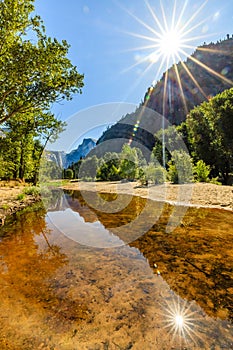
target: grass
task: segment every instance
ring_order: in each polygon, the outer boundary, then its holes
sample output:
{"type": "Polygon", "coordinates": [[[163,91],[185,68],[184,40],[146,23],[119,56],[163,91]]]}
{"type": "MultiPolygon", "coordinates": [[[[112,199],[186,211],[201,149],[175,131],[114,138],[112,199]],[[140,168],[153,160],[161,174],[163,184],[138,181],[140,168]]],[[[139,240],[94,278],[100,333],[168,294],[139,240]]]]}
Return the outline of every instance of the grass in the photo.
{"type": "Polygon", "coordinates": [[[7,204],[3,204],[2,206],[1,204],[1,209],[6,210],[7,210],[11,207],[7,204]]]}
{"type": "Polygon", "coordinates": [[[31,195],[35,197],[38,197],[40,195],[40,191],[38,187],[34,186],[29,186],[31,187],[25,187],[23,191],[23,194],[27,195],[31,195]]]}
{"type": "Polygon", "coordinates": [[[18,196],[16,198],[17,200],[22,201],[25,199],[25,194],[23,193],[22,193],[18,194],[18,196]]]}

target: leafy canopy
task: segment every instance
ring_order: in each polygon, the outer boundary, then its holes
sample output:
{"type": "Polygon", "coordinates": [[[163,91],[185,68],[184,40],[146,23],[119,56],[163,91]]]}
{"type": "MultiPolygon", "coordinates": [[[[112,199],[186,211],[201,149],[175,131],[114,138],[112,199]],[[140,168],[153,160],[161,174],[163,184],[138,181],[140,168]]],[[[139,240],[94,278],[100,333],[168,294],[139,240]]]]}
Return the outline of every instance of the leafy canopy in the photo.
{"type": "Polygon", "coordinates": [[[34,0],[2,0],[0,3],[0,78],[1,82],[0,89],[0,124],[19,113],[26,113],[41,110],[48,111],[52,103],[57,102],[63,99],[71,99],[73,93],[80,93],[83,86],[83,75],[79,74],[76,68],[67,57],[69,46],[65,39],[61,42],[46,36],[45,29],[39,16],[32,16],[34,9],[34,0]]]}

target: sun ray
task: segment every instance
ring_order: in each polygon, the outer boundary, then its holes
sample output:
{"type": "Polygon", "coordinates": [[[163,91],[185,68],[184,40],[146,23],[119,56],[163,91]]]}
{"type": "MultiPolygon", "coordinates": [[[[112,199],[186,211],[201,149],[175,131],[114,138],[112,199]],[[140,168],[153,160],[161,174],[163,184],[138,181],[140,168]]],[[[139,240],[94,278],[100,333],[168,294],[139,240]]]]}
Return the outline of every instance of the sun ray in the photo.
{"type": "MultiPolygon", "coordinates": [[[[162,78],[163,83],[162,102],[160,111],[165,115],[169,114],[169,110],[173,110],[172,106],[173,82],[173,78],[179,91],[185,114],[188,113],[188,103],[186,91],[197,94],[199,92],[198,96],[202,95],[204,99],[208,99],[205,92],[200,83],[198,78],[193,75],[191,68],[187,63],[181,61],[188,57],[193,62],[221,80],[232,86],[233,82],[227,78],[227,66],[220,73],[212,69],[197,59],[193,53],[196,49],[196,42],[211,37],[217,33],[205,33],[204,26],[212,16],[198,18],[209,1],[210,0],[203,0],[199,7],[193,10],[188,7],[188,0],[185,0],[181,6],[177,0],[172,0],[172,6],[169,13],[165,12],[165,8],[162,0],[160,0],[160,9],[155,11],[151,5],[149,0],[145,0],[146,7],[152,18],[152,24],[143,20],[130,11],[125,9],[130,16],[149,32],[127,33],[130,35],[145,41],[148,41],[148,45],[142,45],[125,51],[140,51],[133,57],[136,61],[128,68],[122,72],[125,72],[140,65],[144,65],[141,73],[141,79],[156,63],[156,72],[153,81],[157,82],[160,77],[163,70],[165,73],[162,78]],[[185,16],[186,10],[189,11],[189,16],[185,16]],[[170,74],[170,66],[174,73],[170,74]],[[188,77],[187,85],[184,77],[188,77]],[[141,54],[144,50],[146,54],[141,54]],[[170,100],[169,105],[166,104],[170,100]],[[190,10],[193,11],[190,15],[190,10]]],[[[224,53],[224,51],[218,52],[218,50],[214,50],[203,47],[197,49],[201,51],[207,51],[215,53],[224,53]]],[[[147,98],[144,103],[149,103],[147,98]]],[[[196,101],[196,97],[193,97],[193,101],[196,101]]]]}
{"type": "Polygon", "coordinates": [[[192,21],[197,17],[197,15],[201,12],[208,2],[208,0],[206,0],[198,9],[190,18],[188,21],[187,20],[185,24],[182,28],[182,30],[183,32],[185,28],[189,26],[192,21]]]}
{"type": "Polygon", "coordinates": [[[207,96],[197,81],[194,77],[192,73],[190,71],[187,66],[184,62],[181,62],[182,65],[185,70],[191,79],[202,94],[205,98],[207,101],[208,97],[207,96]]]}
{"type": "Polygon", "coordinates": [[[153,17],[161,32],[162,33],[163,33],[164,35],[165,31],[156,15],[155,14],[153,10],[148,2],[149,1],[145,1],[146,4],[149,10],[152,15],[152,17],[153,17]]]}
{"type": "Polygon", "coordinates": [[[221,54],[229,56],[232,56],[232,52],[231,51],[227,51],[223,50],[213,49],[203,47],[199,47],[198,46],[197,51],[203,51],[212,53],[217,54],[221,54]]]}
{"type": "Polygon", "coordinates": [[[172,18],[171,27],[173,31],[175,27],[176,10],[177,6],[177,0],[175,0],[173,8],[172,18]]]}
{"type": "Polygon", "coordinates": [[[183,342],[186,344],[190,343],[190,339],[198,347],[198,339],[202,340],[200,329],[198,322],[202,319],[201,315],[196,310],[194,302],[187,304],[187,301],[184,301],[177,296],[172,296],[167,300],[165,299],[161,304],[163,312],[159,313],[163,319],[163,328],[168,331],[168,335],[172,336],[172,343],[177,338],[180,342],[180,347],[183,342]]]}
{"type": "MultiPolygon", "coordinates": [[[[154,42],[158,42],[159,39],[152,37],[144,35],[137,33],[129,32],[125,32],[125,34],[129,34],[128,35],[142,39],[143,39],[154,42]]],[[[160,33],[159,37],[162,38],[162,36],[160,33]]]]}
{"type": "Polygon", "coordinates": [[[204,39],[202,38],[206,39],[208,37],[212,37],[213,34],[218,34],[216,33],[212,33],[208,35],[202,35],[186,38],[188,39],[183,39],[182,42],[187,42],[197,40],[204,39]]]}
{"type": "Polygon", "coordinates": [[[158,36],[162,35],[142,20],[131,12],[126,8],[125,8],[121,5],[120,5],[127,13],[139,23],[145,28],[147,29],[152,33],[157,36],[158,36]]]}
{"type": "Polygon", "coordinates": [[[232,86],[233,85],[233,81],[225,77],[221,74],[217,72],[200,61],[192,56],[188,57],[194,62],[203,68],[210,73],[214,75],[220,79],[224,81],[230,85],[232,86]]]}
{"type": "Polygon", "coordinates": [[[207,22],[208,18],[205,19],[199,22],[193,26],[188,29],[189,30],[183,31],[183,27],[181,30],[181,37],[187,37],[187,35],[193,31],[198,28],[202,25],[207,22]]]}
{"type": "Polygon", "coordinates": [[[174,65],[175,71],[177,78],[177,79],[181,93],[181,95],[183,103],[185,110],[186,115],[188,112],[187,104],[185,98],[183,90],[183,88],[179,73],[178,70],[176,62],[174,65]]]}
{"type": "Polygon", "coordinates": [[[160,6],[162,13],[163,20],[165,28],[165,32],[168,32],[169,31],[168,24],[167,22],[165,13],[163,5],[161,0],[160,1],[160,6]]]}
{"type": "Polygon", "coordinates": [[[182,19],[186,9],[188,2],[188,0],[186,0],[183,6],[180,14],[176,23],[175,29],[177,29],[180,25],[180,23],[182,19]]]}
{"type": "Polygon", "coordinates": [[[167,88],[168,74],[168,70],[166,70],[165,77],[164,85],[163,98],[163,107],[162,112],[163,110],[163,114],[164,116],[166,111],[165,111],[166,95],[167,88]]]}
{"type": "Polygon", "coordinates": [[[156,44],[152,45],[150,45],[140,46],[132,48],[126,49],[121,51],[119,51],[123,53],[128,52],[139,51],[143,51],[147,49],[151,49],[156,48],[159,46],[156,44]]]}

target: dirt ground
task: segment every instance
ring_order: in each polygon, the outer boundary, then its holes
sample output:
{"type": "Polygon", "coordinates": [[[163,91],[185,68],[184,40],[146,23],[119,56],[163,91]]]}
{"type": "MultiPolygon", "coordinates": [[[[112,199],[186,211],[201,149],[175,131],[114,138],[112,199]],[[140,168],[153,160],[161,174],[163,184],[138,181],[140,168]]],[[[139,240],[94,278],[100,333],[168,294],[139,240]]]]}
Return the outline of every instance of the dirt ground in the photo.
{"type": "Polygon", "coordinates": [[[24,187],[25,189],[25,184],[16,181],[12,181],[8,182],[1,181],[0,184],[0,226],[3,225],[7,216],[12,214],[34,203],[35,203],[35,201],[39,199],[38,197],[37,199],[33,196],[29,195],[24,195],[24,198],[21,199],[17,197],[23,193],[24,187]]]}
{"type": "Polygon", "coordinates": [[[168,202],[172,204],[182,204],[190,206],[217,208],[221,208],[229,210],[233,210],[233,186],[223,186],[207,183],[200,183],[177,185],[167,183],[163,185],[156,185],[147,187],[141,186],[135,182],[129,182],[125,183],[117,182],[73,182],[63,187],[65,189],[87,191],[91,191],[113,193],[125,193],[139,196],[155,200],[168,202]]]}

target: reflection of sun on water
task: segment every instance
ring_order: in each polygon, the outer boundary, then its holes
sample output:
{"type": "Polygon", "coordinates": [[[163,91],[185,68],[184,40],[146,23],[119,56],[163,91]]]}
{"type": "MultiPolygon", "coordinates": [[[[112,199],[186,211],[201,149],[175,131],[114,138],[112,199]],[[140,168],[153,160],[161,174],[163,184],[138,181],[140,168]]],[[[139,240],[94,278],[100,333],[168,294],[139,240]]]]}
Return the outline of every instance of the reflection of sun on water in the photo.
{"type": "Polygon", "coordinates": [[[164,320],[164,328],[168,329],[168,334],[172,336],[172,342],[177,340],[181,343],[188,343],[193,342],[191,343],[197,344],[199,339],[200,339],[198,322],[200,320],[200,316],[194,308],[192,303],[187,303],[183,301],[176,297],[172,297],[171,300],[165,300],[165,304],[162,309],[164,310],[162,315],[164,320]]]}

